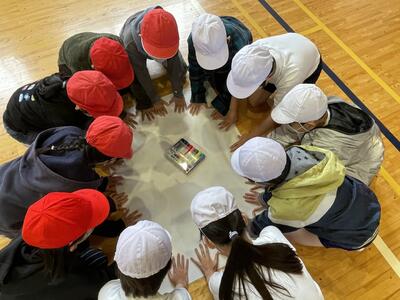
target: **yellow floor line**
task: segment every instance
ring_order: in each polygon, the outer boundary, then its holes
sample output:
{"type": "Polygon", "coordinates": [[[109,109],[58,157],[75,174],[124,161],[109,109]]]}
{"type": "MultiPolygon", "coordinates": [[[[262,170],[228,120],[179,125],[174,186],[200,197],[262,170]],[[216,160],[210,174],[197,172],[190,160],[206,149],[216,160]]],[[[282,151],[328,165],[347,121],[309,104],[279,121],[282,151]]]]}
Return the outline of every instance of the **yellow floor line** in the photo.
{"type": "MultiPolygon", "coordinates": [[[[373,244],[375,245],[378,250],[397,275],[400,277],[400,263],[398,259],[384,242],[380,236],[378,235],[373,244]]],[[[247,12],[236,0],[230,0],[236,7],[254,27],[261,36],[266,36],[265,32],[247,12]]],[[[388,172],[382,166],[380,173],[385,180],[396,193],[400,196],[400,188],[396,181],[392,178],[388,172]]],[[[328,30],[324,24],[321,21],[317,22],[314,20],[318,25],[316,27],[319,27],[325,31],[328,30]]],[[[315,27],[313,27],[309,30],[315,30],[315,27]]],[[[292,0],[297,3],[298,0],[292,0]]],[[[349,50],[357,57],[350,49],[349,50]]]]}
{"type": "Polygon", "coordinates": [[[353,50],[349,47],[334,33],[315,15],[299,0],[291,0],[294,2],[318,25],[321,26],[322,30],[330,36],[340,47],[360,65],[379,85],[390,95],[400,104],[400,96],[383,80],[358,56],[357,56],[353,50]]]}
{"type": "Polygon", "coordinates": [[[378,234],[373,243],[396,274],[400,277],[400,262],[383,240],[378,234]]]}
{"type": "Polygon", "coordinates": [[[231,0],[231,1],[237,8],[240,12],[256,30],[261,37],[266,37],[267,35],[265,31],[262,28],[249,14],[237,0],[231,0]]]}
{"type": "Polygon", "coordinates": [[[305,36],[319,31],[322,30],[321,26],[317,25],[315,26],[310,28],[299,33],[305,36]]]}
{"type": "Polygon", "coordinates": [[[397,195],[400,196],[400,186],[394,179],[387,171],[384,167],[381,167],[380,174],[385,180],[397,195]]]}

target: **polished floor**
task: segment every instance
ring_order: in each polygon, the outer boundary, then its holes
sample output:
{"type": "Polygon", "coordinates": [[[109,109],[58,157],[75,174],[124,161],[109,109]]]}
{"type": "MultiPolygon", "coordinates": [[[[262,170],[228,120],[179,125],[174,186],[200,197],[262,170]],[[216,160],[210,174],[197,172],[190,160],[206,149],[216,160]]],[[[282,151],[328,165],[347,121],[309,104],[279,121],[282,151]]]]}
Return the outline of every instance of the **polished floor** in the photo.
{"type": "MultiPolygon", "coordinates": [[[[155,4],[159,4],[174,14],[178,23],[181,39],[181,51],[186,55],[187,51],[186,38],[190,31],[192,19],[204,11],[219,15],[232,15],[242,20],[252,31],[255,38],[287,32],[266,8],[271,7],[293,30],[304,34],[317,44],[326,63],[348,87],[391,133],[395,139],[400,139],[400,27],[400,2],[396,0],[379,1],[313,0],[176,0],[153,1],[101,0],[96,1],[80,0],[49,1],[39,0],[1,0],[0,5],[0,112],[2,112],[12,92],[20,86],[57,71],[57,51],[63,40],[75,33],[86,31],[118,33],[125,19],[136,11],[155,4]]],[[[371,247],[362,252],[349,253],[343,251],[297,247],[299,253],[310,271],[321,287],[326,299],[400,299],[400,236],[397,232],[400,228],[400,153],[388,139],[384,138],[386,150],[383,167],[372,185],[381,203],[383,212],[379,236],[371,247]]],[[[5,162],[22,154],[26,147],[10,139],[1,126],[0,131],[0,162],[5,162]]],[[[344,99],[350,100],[335,82],[324,73],[318,83],[329,95],[341,95],[344,99]]],[[[192,283],[190,289],[194,299],[209,299],[209,295],[204,280],[192,283]]],[[[259,117],[243,108],[238,126],[241,131],[248,130],[259,117]],[[244,120],[245,115],[253,121],[244,120]]],[[[7,243],[3,238],[0,243],[7,243]]]]}

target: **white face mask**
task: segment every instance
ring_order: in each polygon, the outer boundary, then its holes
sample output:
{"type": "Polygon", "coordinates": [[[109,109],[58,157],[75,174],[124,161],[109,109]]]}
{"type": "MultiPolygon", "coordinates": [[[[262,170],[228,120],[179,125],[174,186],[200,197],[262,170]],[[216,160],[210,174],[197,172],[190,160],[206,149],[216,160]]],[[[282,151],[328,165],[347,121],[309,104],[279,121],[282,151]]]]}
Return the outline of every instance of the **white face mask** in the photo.
{"type": "Polygon", "coordinates": [[[296,133],[301,134],[303,134],[308,132],[312,130],[314,128],[307,129],[309,128],[307,128],[302,124],[297,122],[293,122],[293,123],[288,124],[292,130],[293,129],[296,133]],[[292,124],[296,124],[296,128],[292,125],[292,124]]]}

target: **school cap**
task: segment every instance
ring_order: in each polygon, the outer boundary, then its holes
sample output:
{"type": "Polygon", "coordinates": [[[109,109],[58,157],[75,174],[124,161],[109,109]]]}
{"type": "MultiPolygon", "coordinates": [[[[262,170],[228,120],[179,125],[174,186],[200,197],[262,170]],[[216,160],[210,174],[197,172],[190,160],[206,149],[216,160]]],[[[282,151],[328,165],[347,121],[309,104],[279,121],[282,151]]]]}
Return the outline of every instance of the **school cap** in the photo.
{"type": "Polygon", "coordinates": [[[232,213],[234,211],[238,209],[233,196],[230,192],[223,187],[219,186],[215,186],[206,189],[196,194],[191,203],[191,210],[192,218],[197,227],[201,229],[211,223],[221,219],[232,213]]]}
{"type": "Polygon", "coordinates": [[[206,70],[215,70],[225,65],[229,57],[229,50],[227,40],[227,35],[225,27],[220,17],[210,14],[202,14],[193,22],[191,31],[193,44],[196,54],[196,58],[199,65],[206,70]]]}
{"type": "Polygon", "coordinates": [[[256,182],[266,182],[279,177],[282,173],[286,165],[286,159],[287,161],[286,153],[282,145],[272,139],[261,137],[256,137],[249,140],[235,151],[232,155],[231,160],[231,165],[235,172],[241,176],[248,178],[256,182]]]}
{"type": "Polygon", "coordinates": [[[67,81],[66,88],[69,99],[79,107],[95,118],[103,115],[118,116],[120,115],[123,109],[123,102],[122,98],[111,81],[101,72],[93,70],[87,70],[83,71],[79,71],[73,74],[71,78],[67,81]]]}
{"type": "Polygon", "coordinates": [[[232,66],[227,78],[227,86],[230,93],[235,97],[241,99],[246,98],[253,94],[262,83],[264,82],[271,71],[273,66],[273,58],[267,46],[256,42],[249,45],[244,46],[234,57],[232,61],[232,66]]]}
{"type": "Polygon", "coordinates": [[[328,107],[328,101],[327,97],[321,89],[314,84],[298,84],[286,94],[282,100],[271,112],[271,117],[277,124],[288,124],[294,122],[303,123],[320,119],[326,112],[328,107]]]}
{"type": "Polygon", "coordinates": [[[178,51],[179,45],[179,35],[176,20],[172,14],[159,7],[149,11],[145,14],[141,23],[141,37],[143,49],[152,57],[162,59],[167,59],[175,56],[178,51]]]}
{"type": "Polygon", "coordinates": [[[161,226],[153,221],[143,220],[132,226],[130,226],[123,230],[118,239],[114,258],[121,273],[132,278],[146,278],[157,273],[165,267],[166,267],[172,256],[172,247],[170,234],[161,226]]]}
{"type": "Polygon", "coordinates": [[[94,42],[90,50],[90,58],[95,70],[102,72],[115,86],[117,90],[119,90],[127,87],[134,81],[134,73],[127,53],[121,43],[112,39],[105,37],[101,37],[94,42]]]}
{"type": "Polygon", "coordinates": [[[87,232],[102,223],[107,217],[109,213],[109,204],[107,198],[101,193],[93,189],[82,189],[71,193],[63,192],[51,192],[33,204],[29,206],[23,223],[22,232],[22,237],[25,242],[30,245],[42,249],[55,249],[64,247],[75,241],[87,232]]]}
{"type": "Polygon", "coordinates": [[[90,125],[86,134],[86,139],[87,143],[105,155],[115,158],[131,158],[133,154],[132,146],[133,136],[133,130],[118,117],[108,116],[102,116],[95,119],[90,125]]]}

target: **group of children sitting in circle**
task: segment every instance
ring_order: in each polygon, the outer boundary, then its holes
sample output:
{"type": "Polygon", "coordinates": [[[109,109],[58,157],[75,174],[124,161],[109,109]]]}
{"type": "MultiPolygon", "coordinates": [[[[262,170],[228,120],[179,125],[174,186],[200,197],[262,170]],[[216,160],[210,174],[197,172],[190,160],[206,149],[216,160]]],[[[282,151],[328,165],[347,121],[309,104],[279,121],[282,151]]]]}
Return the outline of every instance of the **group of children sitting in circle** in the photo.
{"type": "Polygon", "coordinates": [[[323,65],[318,48],[305,37],[293,32],[253,41],[251,33],[240,21],[232,17],[203,14],[194,20],[188,42],[188,67],[179,51],[179,33],[174,17],[158,5],[134,14],[125,22],[119,36],[86,32],[72,36],[64,42],[59,52],[59,72],[19,88],[12,96],[3,117],[4,127],[13,138],[29,146],[25,154],[0,166],[0,234],[13,239],[0,253],[0,297],[11,299],[191,299],[187,290],[189,261],[182,255],[172,256],[171,235],[160,225],[151,221],[139,221],[140,211],[129,212],[125,206],[128,197],[116,190],[122,179],[116,175],[98,176],[99,168],[111,170],[123,160],[132,158],[133,130],[138,124],[123,102],[124,95],[131,93],[136,100],[136,110],[147,120],[167,114],[166,103],[156,92],[146,65],[148,59],[157,61],[165,67],[173,89],[172,101],[178,114],[186,109],[183,87],[188,69],[192,94],[188,111],[195,116],[206,104],[206,80],[217,93],[211,104],[215,109],[210,117],[219,121],[219,128],[226,130],[238,120],[238,102],[246,99],[253,108],[267,103],[272,110],[265,120],[231,146],[233,170],[253,185],[243,198],[256,206],[252,219],[240,211],[232,194],[222,186],[214,186],[198,192],[190,204],[191,215],[201,234],[201,242],[191,261],[202,270],[214,299],[323,299],[322,293],[289,241],[308,246],[361,250],[370,245],[377,235],[380,218],[380,204],[368,185],[379,170],[383,157],[383,146],[378,127],[368,114],[336,97],[328,97],[315,85],[323,65]],[[100,249],[91,248],[88,238],[92,233],[104,237],[119,237],[113,263],[100,249]],[[161,295],[158,290],[167,274],[175,290],[161,295]],[[227,256],[225,269],[218,268],[218,254],[227,256]],[[209,249],[217,249],[217,254],[212,256],[209,249]]]}

